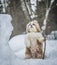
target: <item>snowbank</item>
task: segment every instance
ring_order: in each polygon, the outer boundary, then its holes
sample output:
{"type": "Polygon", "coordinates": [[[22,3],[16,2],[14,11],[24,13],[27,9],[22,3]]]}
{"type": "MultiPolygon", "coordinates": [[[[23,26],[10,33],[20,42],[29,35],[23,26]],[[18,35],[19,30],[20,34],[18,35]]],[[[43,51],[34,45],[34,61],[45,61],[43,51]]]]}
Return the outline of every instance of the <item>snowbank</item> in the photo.
{"type": "Polygon", "coordinates": [[[46,55],[45,53],[46,56],[44,60],[42,59],[24,59],[25,57],[25,41],[24,43],[25,39],[25,36],[27,35],[25,35],[21,34],[23,35],[18,35],[13,37],[9,42],[9,45],[12,50],[14,53],[18,58],[19,60],[20,58],[20,63],[18,64],[23,65],[57,65],[57,39],[56,41],[54,40],[47,40],[46,43],[46,55]]]}
{"type": "Polygon", "coordinates": [[[10,50],[8,44],[9,39],[12,33],[13,27],[11,23],[12,19],[12,17],[10,15],[6,14],[0,14],[0,64],[3,65],[7,65],[9,63],[10,55],[11,55],[10,50]],[[9,59],[8,60],[8,58],[9,58],[9,59]],[[6,63],[6,61],[7,61],[7,62],[6,63]]]}
{"type": "MultiPolygon", "coordinates": [[[[24,53],[25,55],[25,37],[26,35],[21,34],[23,35],[18,35],[13,37],[9,42],[9,45],[12,50],[13,52],[14,50],[14,54],[18,57],[20,58],[18,59],[24,59],[25,57],[24,53]]],[[[50,59],[49,60],[52,58],[53,59],[57,59],[57,48],[56,50],[57,46],[57,39],[56,41],[54,40],[47,40],[46,43],[46,60],[50,59]]]]}
{"type": "Polygon", "coordinates": [[[44,60],[40,59],[24,59],[25,54],[24,56],[25,52],[25,44],[24,39],[25,41],[25,35],[21,34],[23,35],[18,35],[13,37],[13,38],[9,40],[11,34],[13,29],[13,27],[11,23],[12,17],[10,15],[6,14],[7,15],[3,14],[0,14],[0,65],[57,65],[57,39],[56,41],[54,40],[47,40],[46,43],[46,58],[44,60]],[[13,52],[15,53],[12,53],[13,52]]]}
{"type": "MultiPolygon", "coordinates": [[[[7,42],[9,40],[11,33],[12,35],[13,28],[12,23],[11,25],[12,17],[10,15],[6,14],[0,14],[0,40],[3,42],[7,42]]],[[[1,42],[0,41],[0,43],[1,43],[1,42]]]]}
{"type": "Polygon", "coordinates": [[[25,40],[25,35],[16,35],[18,36],[14,36],[9,42],[10,47],[14,52],[17,51],[21,50],[21,49],[25,48],[25,43],[24,45],[25,41],[24,38],[25,40]]]}

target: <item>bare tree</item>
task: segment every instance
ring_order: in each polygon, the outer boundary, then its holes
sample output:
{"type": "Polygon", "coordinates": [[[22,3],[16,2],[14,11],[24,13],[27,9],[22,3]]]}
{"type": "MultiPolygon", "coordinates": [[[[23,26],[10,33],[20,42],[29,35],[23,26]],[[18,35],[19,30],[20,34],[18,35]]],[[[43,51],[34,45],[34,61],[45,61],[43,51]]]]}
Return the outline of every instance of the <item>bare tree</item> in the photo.
{"type": "Polygon", "coordinates": [[[34,0],[35,1],[31,0],[21,0],[23,10],[28,20],[32,20],[36,17],[38,16],[34,14],[37,12],[35,12],[37,4],[36,5],[36,1],[38,2],[45,1],[46,5],[46,12],[45,17],[43,22],[42,31],[43,34],[45,38],[45,43],[44,50],[44,54],[43,59],[45,56],[46,44],[46,36],[45,31],[46,29],[48,16],[50,11],[53,4],[54,0],[50,0],[50,6],[49,4],[49,0],[34,0]]]}
{"type": "Polygon", "coordinates": [[[37,0],[32,1],[34,0],[21,0],[21,5],[25,15],[27,19],[27,20],[31,21],[32,20],[36,17],[38,16],[36,15],[35,14],[36,6],[36,2],[37,0]]]}

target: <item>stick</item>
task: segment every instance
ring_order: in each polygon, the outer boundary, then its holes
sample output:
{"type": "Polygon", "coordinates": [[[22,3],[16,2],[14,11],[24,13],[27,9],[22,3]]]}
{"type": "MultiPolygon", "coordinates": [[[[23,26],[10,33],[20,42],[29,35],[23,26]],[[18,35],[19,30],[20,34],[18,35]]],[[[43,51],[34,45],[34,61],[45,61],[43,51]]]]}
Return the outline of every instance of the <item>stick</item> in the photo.
{"type": "MultiPolygon", "coordinates": [[[[44,36],[45,40],[44,41],[44,49],[43,60],[45,58],[45,54],[46,48],[46,36],[44,36]]],[[[44,32],[44,34],[45,34],[45,33],[44,32]]]]}
{"type": "Polygon", "coordinates": [[[44,47],[43,56],[43,60],[45,58],[45,54],[46,48],[46,34],[44,29],[42,32],[42,33],[44,37],[44,47]]]}

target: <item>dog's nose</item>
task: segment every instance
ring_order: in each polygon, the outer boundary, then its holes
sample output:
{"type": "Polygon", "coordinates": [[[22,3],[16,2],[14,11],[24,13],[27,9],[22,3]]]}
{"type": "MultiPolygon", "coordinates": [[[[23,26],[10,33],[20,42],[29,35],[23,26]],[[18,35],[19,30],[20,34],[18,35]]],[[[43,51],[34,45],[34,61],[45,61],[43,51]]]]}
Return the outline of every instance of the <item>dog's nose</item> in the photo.
{"type": "Polygon", "coordinates": [[[33,27],[31,24],[31,29],[33,27]]]}

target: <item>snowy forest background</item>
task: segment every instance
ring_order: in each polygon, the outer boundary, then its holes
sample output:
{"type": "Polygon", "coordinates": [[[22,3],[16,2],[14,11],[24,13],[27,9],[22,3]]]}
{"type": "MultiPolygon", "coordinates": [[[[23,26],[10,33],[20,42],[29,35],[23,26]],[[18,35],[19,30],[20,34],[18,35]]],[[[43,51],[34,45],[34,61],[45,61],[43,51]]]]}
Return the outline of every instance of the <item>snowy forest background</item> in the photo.
{"type": "MultiPolygon", "coordinates": [[[[27,13],[24,14],[24,12],[22,8],[22,0],[3,0],[5,1],[1,0],[0,1],[0,13],[6,14],[10,14],[12,17],[13,18],[12,23],[14,28],[13,33],[11,37],[16,36],[14,35],[20,34],[24,32],[25,32],[26,24],[29,22],[27,18],[26,19],[27,13]],[[5,9],[6,10],[3,9],[4,7],[5,9]],[[26,14],[26,15],[25,16],[25,14],[26,14]]],[[[57,0],[54,0],[54,3],[53,3],[50,11],[48,15],[47,23],[47,27],[46,32],[48,34],[50,34],[52,30],[56,30],[57,28],[57,0]]],[[[38,21],[41,27],[43,24],[43,22],[45,17],[46,11],[46,7],[47,9],[50,5],[51,0],[35,0],[36,1],[37,1],[35,8],[36,6],[36,13],[35,14],[39,15],[33,19],[39,20],[38,21]]],[[[25,2],[30,4],[29,5],[29,6],[33,5],[30,3],[30,0],[25,0],[23,2],[27,1],[25,2]]],[[[31,0],[32,2],[33,0],[31,0]]],[[[26,12],[26,11],[25,10],[25,12],[26,12]]],[[[31,14],[30,13],[30,15],[31,15],[31,14]]],[[[28,18],[29,18],[29,17],[28,16],[28,18]]]]}
{"type": "Polygon", "coordinates": [[[0,65],[57,65],[57,0],[0,0],[0,65]],[[34,19],[38,20],[39,23],[42,28],[42,24],[44,26],[46,26],[46,29],[45,30],[47,35],[46,40],[46,47],[45,58],[43,59],[31,59],[33,58],[29,59],[25,59],[25,35],[26,37],[25,30],[26,26],[29,21],[34,20],[34,19]],[[43,24],[44,22],[44,25],[43,24]],[[47,26],[46,25],[47,23],[47,26]]]}

